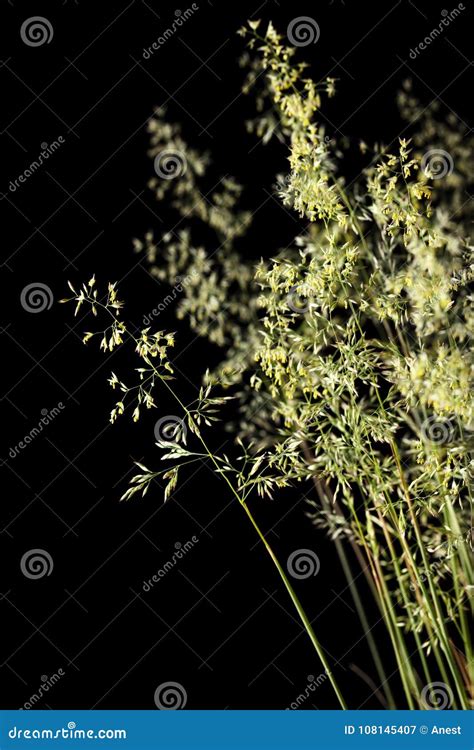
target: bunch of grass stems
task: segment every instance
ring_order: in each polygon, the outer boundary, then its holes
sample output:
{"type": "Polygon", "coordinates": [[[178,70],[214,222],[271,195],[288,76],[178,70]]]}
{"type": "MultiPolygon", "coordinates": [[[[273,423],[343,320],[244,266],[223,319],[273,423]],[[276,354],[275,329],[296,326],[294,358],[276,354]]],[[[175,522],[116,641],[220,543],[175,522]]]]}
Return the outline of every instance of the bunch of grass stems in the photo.
{"type": "MultiPolygon", "coordinates": [[[[473,612],[466,603],[466,593],[473,590],[472,562],[456,510],[447,492],[443,498],[440,522],[462,543],[454,545],[446,560],[453,589],[446,595],[429,559],[423,533],[423,513],[412,494],[399,447],[392,433],[387,439],[387,451],[396,469],[397,487],[391,492],[387,487],[380,455],[371,450],[370,443],[360,442],[353,445],[356,463],[364,469],[363,479],[353,482],[352,497],[346,489],[342,505],[328,481],[311,469],[314,459],[311,441],[304,439],[301,449],[307,468],[304,479],[312,478],[319,508],[338,519],[338,528],[349,533],[333,534],[334,543],[355,605],[379,681],[374,691],[386,708],[437,708],[427,704],[425,687],[442,683],[450,695],[450,708],[468,709],[472,704],[472,644],[468,617],[473,612]],[[382,622],[393,651],[397,671],[389,675],[373,631],[382,622]],[[364,597],[369,590],[380,616],[375,623],[369,622],[364,597]],[[358,583],[361,576],[365,579],[363,594],[358,583]],[[400,706],[400,692],[404,702],[400,706]]],[[[172,395],[202,447],[202,456],[209,460],[251,523],[277,571],[329,679],[339,706],[344,709],[348,706],[323,648],[287,575],[248,504],[249,484],[234,483],[226,471],[221,457],[213,453],[196,425],[192,413],[148,354],[141,352],[141,356],[149,371],[172,395]]],[[[348,215],[355,240],[364,249],[364,258],[376,268],[376,260],[367,242],[351,200],[339,180],[330,175],[331,185],[348,215]]],[[[397,323],[387,319],[375,322],[378,342],[388,350],[394,341],[407,358],[411,350],[404,332],[397,323]]],[[[413,434],[422,440],[422,425],[427,417],[420,406],[403,413],[403,420],[413,434]]],[[[85,288],[83,300],[102,308],[115,318],[116,311],[101,303],[85,288]]],[[[365,337],[361,318],[350,298],[348,306],[363,341],[365,337]]],[[[373,390],[381,414],[387,416],[383,397],[376,383],[373,390]]],[[[336,468],[331,479],[347,489],[347,479],[336,468]]],[[[136,345],[140,349],[139,340],[128,329],[122,328],[136,345]]],[[[367,270],[360,263],[356,273],[366,274],[367,270]]],[[[352,394],[350,407],[357,408],[356,397],[352,394]]],[[[443,493],[443,478],[438,476],[439,488],[443,493]]],[[[263,45],[267,41],[255,32],[255,36],[263,45]]],[[[455,350],[457,343],[452,336],[449,343],[455,350]]],[[[326,230],[330,234],[329,222],[323,218],[326,230]]],[[[366,277],[358,279],[362,283],[368,282],[366,277]]]]}
{"type": "MultiPolygon", "coordinates": [[[[392,443],[393,454],[399,467],[400,479],[404,489],[409,516],[407,520],[413,526],[416,543],[414,549],[409,546],[397,512],[387,492],[385,497],[389,513],[376,508],[378,527],[382,534],[391,567],[381,564],[381,543],[374,529],[373,514],[358,511],[351,505],[351,522],[358,531],[360,545],[351,540],[351,551],[361,569],[355,573],[344,541],[336,537],[334,542],[380,683],[374,693],[383,695],[382,703],[387,708],[431,709],[437,707],[422,697],[422,688],[441,679],[448,690],[452,684],[455,688],[451,708],[469,709],[472,705],[471,688],[472,644],[467,611],[461,606],[459,611],[460,627],[456,627],[457,637],[461,639],[462,649],[455,644],[448,630],[446,613],[435,581],[403,474],[396,445],[392,443]],[[397,666],[397,671],[388,675],[373,632],[374,625],[368,622],[366,611],[357,583],[363,573],[368,588],[381,615],[375,626],[383,620],[390,639],[397,666]],[[398,706],[391,684],[398,682],[399,677],[407,706],[398,706]],[[423,632],[413,616],[410,604],[415,593],[423,625],[423,632]],[[408,621],[407,625],[399,619],[400,607],[407,613],[408,621]],[[409,576],[404,575],[402,568],[405,563],[409,576]],[[436,664],[431,663],[431,654],[436,664]]],[[[460,599],[460,580],[467,581],[472,585],[472,565],[467,544],[458,544],[449,561],[456,594],[460,599]]],[[[315,487],[322,509],[333,511],[335,502],[336,511],[342,518],[343,512],[323,481],[315,480],[315,487]]],[[[445,520],[460,539],[461,533],[454,509],[448,499],[446,505],[445,520]]],[[[380,470],[375,460],[371,465],[375,473],[380,470]]]]}
{"type": "MultiPolygon", "coordinates": [[[[385,708],[396,708],[397,704],[391,688],[393,675],[386,675],[383,658],[379,653],[357,584],[357,579],[363,573],[389,634],[407,706],[412,709],[429,707],[420,697],[422,684],[433,684],[440,677],[446,686],[454,685],[453,708],[467,709],[470,705],[468,687],[470,682],[466,664],[471,663],[472,647],[466,612],[461,607],[459,636],[462,640],[466,658],[458,650],[448,631],[445,611],[429,563],[396,445],[391,441],[391,447],[399,472],[400,483],[404,491],[408,516],[405,522],[413,525],[415,545],[412,549],[407,541],[400,519],[389,494],[385,494],[386,505],[384,512],[374,503],[379,534],[377,534],[372,513],[357,510],[354,503],[349,505],[351,516],[348,522],[358,533],[359,544],[351,540],[352,551],[362,570],[354,576],[344,541],[336,537],[335,544],[380,682],[374,693],[382,695],[385,708]],[[430,648],[422,641],[423,633],[411,614],[410,599],[414,590],[419,607],[423,627],[430,648]],[[409,628],[400,627],[397,614],[401,606],[407,610],[409,628]],[[380,533],[389,557],[390,566],[382,565],[380,533]],[[434,657],[436,673],[429,657],[430,653],[434,657]],[[408,577],[401,572],[403,564],[408,572],[408,577]],[[396,586],[391,583],[395,576],[396,586]]],[[[347,705],[322,646],[300,601],[286,573],[249,507],[246,492],[238,490],[222,469],[220,458],[213,453],[199,430],[194,431],[203,449],[202,457],[208,458],[250,521],[279,575],[330,681],[339,706],[346,710],[347,705]]],[[[471,563],[465,544],[460,544],[450,558],[451,571],[458,595],[459,580],[472,581],[471,563]]],[[[189,423],[193,420],[191,412],[150,357],[145,354],[142,359],[153,375],[173,397],[189,423]]],[[[314,485],[322,508],[334,510],[342,516],[343,512],[324,481],[315,478],[314,485]]],[[[445,508],[445,523],[457,534],[461,534],[455,510],[448,501],[445,508]]],[[[100,308],[115,318],[107,304],[87,298],[95,309],[100,308]]],[[[375,456],[366,456],[374,473],[381,473],[375,456]]],[[[140,341],[124,326],[121,332],[126,333],[138,349],[140,341]]],[[[310,447],[305,443],[303,449],[309,464],[312,459],[310,447]]]]}
{"type": "MultiPolygon", "coordinates": [[[[366,498],[372,506],[370,510],[356,510],[355,503],[347,503],[351,515],[348,520],[360,544],[351,542],[352,551],[364,575],[389,635],[407,707],[411,709],[426,709],[437,708],[422,693],[422,687],[437,683],[440,677],[448,691],[450,708],[469,709],[473,703],[473,657],[470,625],[473,609],[471,604],[468,611],[463,602],[461,586],[472,591],[474,574],[468,541],[462,533],[455,509],[447,494],[444,505],[444,524],[461,543],[455,545],[449,558],[450,573],[453,582],[456,602],[460,602],[458,623],[454,621],[456,639],[460,639],[461,649],[456,645],[448,628],[449,615],[443,603],[438,581],[434,580],[433,569],[430,563],[396,443],[392,437],[389,447],[397,466],[399,482],[407,505],[402,519],[390,493],[384,490],[384,508],[375,496],[366,498]],[[415,621],[411,605],[414,593],[421,615],[415,621]],[[407,542],[406,528],[413,528],[413,547],[407,542]],[[382,535],[382,544],[374,526],[373,509],[376,514],[378,530],[382,535]],[[388,565],[382,563],[382,552],[388,555],[388,565]],[[409,621],[399,618],[401,608],[409,621]],[[430,662],[433,655],[435,666],[430,662]]],[[[391,687],[394,675],[387,675],[361,599],[344,544],[336,537],[335,545],[377,672],[387,709],[397,707],[391,687]]],[[[339,515],[344,518],[344,513],[325,483],[315,479],[315,488],[322,507],[328,510],[336,508],[339,515]]],[[[409,353],[409,346],[399,325],[392,331],[388,322],[384,321],[378,332],[380,339],[397,340],[405,353],[409,353]]],[[[348,196],[336,180],[334,185],[352,220],[361,242],[370,258],[363,233],[348,196]]],[[[361,458],[377,478],[382,479],[381,467],[375,454],[370,454],[362,447],[361,458]]],[[[411,416],[405,413],[404,418],[409,421],[414,432],[422,439],[421,426],[426,416],[412,409],[411,416]]],[[[305,444],[304,451],[311,464],[312,458],[309,447],[305,444]]],[[[382,412],[384,407],[380,393],[375,390],[382,412]]],[[[367,485],[359,488],[362,498],[367,494],[367,485]]],[[[471,488],[469,484],[469,503],[472,508],[471,488]]],[[[456,342],[451,338],[451,346],[456,347],[456,342]]],[[[351,312],[356,316],[352,303],[351,312]]]]}

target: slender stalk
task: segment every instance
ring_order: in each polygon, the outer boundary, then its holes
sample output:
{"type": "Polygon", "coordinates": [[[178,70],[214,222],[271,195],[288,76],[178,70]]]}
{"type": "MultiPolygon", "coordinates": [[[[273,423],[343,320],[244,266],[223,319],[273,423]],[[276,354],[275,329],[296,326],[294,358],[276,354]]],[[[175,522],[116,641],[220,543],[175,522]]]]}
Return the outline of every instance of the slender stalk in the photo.
{"type": "Polygon", "coordinates": [[[393,564],[405,608],[408,614],[413,634],[422,666],[423,672],[427,683],[433,682],[430,672],[421,641],[410,611],[410,601],[406,591],[405,582],[393,544],[391,539],[390,532],[387,528],[387,525],[378,509],[378,515],[383,531],[387,546],[390,552],[392,564],[393,564]]]}
{"type": "MultiPolygon", "coordinates": [[[[377,673],[381,681],[388,709],[395,709],[396,705],[394,697],[384,669],[382,660],[374,638],[372,634],[372,627],[369,625],[361,599],[350,568],[349,562],[342,543],[339,539],[335,539],[335,545],[351,594],[356,609],[372,656],[377,673]]],[[[371,591],[380,610],[380,603],[378,600],[378,594],[372,578],[367,573],[368,565],[361,554],[357,545],[351,540],[351,546],[371,591]]]]}
{"type": "MultiPolygon", "coordinates": [[[[277,570],[287,590],[306,631],[326,672],[342,709],[346,710],[347,706],[330,668],[322,647],[317,638],[306,614],[286,574],[247,505],[246,501],[241,497],[226,474],[220,471],[220,465],[210,450],[200,431],[197,427],[189,410],[177,394],[158,370],[147,355],[142,354],[142,359],[166,388],[183,411],[187,418],[195,427],[194,432],[202,445],[206,454],[227,484],[252,524],[277,570]]],[[[104,304],[97,299],[87,298],[93,307],[93,309],[99,307],[105,310],[113,320],[117,322],[116,316],[112,313],[107,304],[104,304]]],[[[139,341],[125,326],[122,332],[127,334],[139,349],[139,341]]]]}
{"type": "Polygon", "coordinates": [[[411,578],[413,587],[423,618],[430,644],[442,677],[446,684],[450,684],[443,658],[438,645],[439,640],[443,652],[446,656],[441,640],[438,636],[439,623],[437,621],[432,609],[430,594],[424,585],[425,576],[421,577],[411,551],[406,541],[404,532],[400,527],[399,519],[390,497],[385,493],[390,518],[392,522],[405,559],[407,564],[407,569],[411,578]]]}
{"type": "MultiPolygon", "coordinates": [[[[371,631],[349,563],[344,547],[339,538],[335,538],[334,540],[339,559],[347,581],[355,607],[357,611],[377,672],[382,684],[388,708],[395,708],[395,702],[376,643],[371,631]]],[[[351,537],[349,543],[379,608],[378,594],[371,576],[368,573],[368,566],[361,553],[359,547],[351,537]]],[[[323,507],[327,510],[330,508],[330,502],[320,480],[313,476],[313,483],[317,494],[323,507]]],[[[312,461],[313,457],[307,443],[303,441],[303,451],[308,462],[312,461]]],[[[333,499],[335,508],[339,516],[343,516],[342,510],[336,500],[333,499]]]]}
{"type": "MultiPolygon", "coordinates": [[[[316,636],[309,620],[285,572],[247,505],[246,501],[242,500],[239,494],[225,474],[222,475],[232,492],[247,515],[275,566],[285,586],[314,647],[329,679],[340,704],[342,709],[347,709],[347,706],[331,670],[321,645],[316,636]]],[[[197,436],[208,456],[217,469],[220,469],[219,465],[214,456],[208,447],[204,439],[198,430],[197,436]]],[[[162,381],[168,389],[185,413],[189,419],[193,419],[187,408],[174,391],[164,379],[162,381]]],[[[149,361],[146,363],[153,367],[152,363],[149,361]]],[[[161,377],[158,371],[157,376],[161,377]]]]}
{"type": "Polygon", "coordinates": [[[314,632],[310,622],[290,582],[269,544],[257,524],[246,503],[241,503],[247,514],[258,535],[265,547],[280,575],[308,634],[319,657],[324,667],[329,679],[338,699],[342,709],[346,710],[347,706],[330,668],[323,650],[314,632]]]}
{"type": "Polygon", "coordinates": [[[467,618],[467,614],[466,609],[462,600],[461,585],[472,585],[472,562],[465,548],[465,540],[461,539],[461,532],[457,517],[451,503],[447,498],[446,507],[447,525],[452,529],[458,540],[451,558],[451,563],[453,582],[455,590],[456,598],[459,603],[460,620],[463,643],[466,651],[466,660],[467,664],[466,673],[466,681],[472,697],[474,697],[473,682],[473,671],[474,667],[473,658],[471,632],[467,618]],[[459,567],[457,561],[457,557],[459,557],[459,567]]]}
{"type": "Polygon", "coordinates": [[[400,676],[408,706],[411,709],[416,708],[413,699],[414,687],[417,681],[412,673],[412,664],[402,634],[399,629],[394,614],[394,610],[396,605],[392,603],[391,596],[380,566],[378,550],[375,544],[375,538],[371,538],[372,556],[372,562],[374,571],[374,575],[380,595],[380,600],[382,605],[384,620],[391,638],[400,676]]]}
{"type": "MultiPolygon", "coordinates": [[[[401,464],[399,453],[395,443],[391,440],[391,446],[398,468],[402,485],[406,499],[416,538],[425,570],[429,590],[431,597],[426,598],[427,605],[431,611],[433,621],[437,626],[436,630],[440,637],[442,648],[453,677],[462,707],[466,709],[469,708],[467,699],[458,666],[453,657],[445,627],[445,619],[441,609],[436,591],[434,587],[425,548],[422,540],[418,522],[413,507],[401,464]]],[[[425,589],[418,572],[415,567],[416,574],[422,590],[425,589]]],[[[409,548],[403,538],[405,548],[409,552],[409,548]]]]}
{"type": "MultiPolygon", "coordinates": [[[[400,589],[408,615],[417,646],[424,673],[428,683],[432,682],[424,652],[410,608],[410,601],[406,591],[404,579],[400,568],[399,561],[391,540],[392,531],[388,529],[385,520],[380,512],[376,498],[374,498],[374,503],[378,513],[379,521],[384,533],[388,549],[389,549],[400,589]]],[[[426,599],[419,585],[419,578],[416,574],[416,566],[410,552],[407,554],[407,547],[404,534],[400,527],[399,520],[390,496],[384,489],[384,494],[390,518],[393,525],[393,532],[396,536],[402,548],[413,587],[421,612],[425,614],[425,603],[426,599]]],[[[425,615],[424,620],[428,635],[430,638],[433,652],[444,681],[449,682],[443,660],[438,648],[437,639],[433,637],[432,621],[425,615]]],[[[375,456],[371,454],[374,470],[381,482],[382,480],[379,464],[375,456]]]]}
{"type": "Polygon", "coordinates": [[[371,568],[373,579],[376,585],[383,618],[390,636],[408,706],[412,710],[415,706],[412,696],[416,687],[416,679],[412,672],[412,665],[402,634],[394,617],[394,611],[396,604],[392,603],[390,593],[378,560],[379,552],[374,533],[369,531],[367,535],[363,532],[359,519],[352,505],[351,509],[355,525],[358,529],[361,541],[365,549],[371,568]]]}

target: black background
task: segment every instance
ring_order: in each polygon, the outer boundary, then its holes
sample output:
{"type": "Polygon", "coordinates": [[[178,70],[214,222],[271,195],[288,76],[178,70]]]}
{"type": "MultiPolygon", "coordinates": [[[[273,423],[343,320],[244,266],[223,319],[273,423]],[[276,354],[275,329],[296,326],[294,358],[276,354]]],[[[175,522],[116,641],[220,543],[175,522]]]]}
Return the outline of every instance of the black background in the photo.
{"type": "MultiPolygon", "coordinates": [[[[91,326],[72,316],[72,309],[55,303],[67,293],[66,280],[81,282],[95,273],[100,285],[115,279],[127,304],[125,316],[137,325],[167,295],[166,287],[150,277],[142,257],[133,254],[131,238],[176,227],[177,216],[156,202],[146,185],[153,173],[146,126],[155,105],[167,105],[169,119],[182,122],[185,137],[194,147],[212,152],[216,175],[231,174],[248,186],[243,204],[256,212],[252,231],[239,247],[249,258],[269,257],[301,231],[301,224],[280,207],[270,191],[276,171],[284,171],[286,151],[276,144],[265,147],[245,132],[244,119],[254,112],[250,101],[239,94],[243,75],[236,62],[244,44],[235,32],[249,18],[272,19],[283,33],[291,19],[306,14],[319,22],[319,41],[298,51],[318,80],[329,74],[338,78],[338,94],[323,109],[328,136],[390,142],[410,132],[397,113],[394,96],[407,76],[424,105],[435,99],[465,121],[471,98],[469,50],[463,33],[473,17],[469,8],[415,61],[408,54],[439,22],[444,5],[437,2],[360,3],[352,2],[198,2],[199,10],[148,60],[141,55],[187,5],[139,0],[120,2],[26,2],[1,0],[2,165],[3,347],[3,555],[8,578],[2,588],[2,622],[10,631],[2,661],[3,706],[17,709],[35,693],[44,677],[64,669],[64,678],[37,704],[37,708],[154,708],[154,691],[161,682],[178,681],[187,692],[187,708],[286,708],[306,687],[309,675],[320,675],[321,667],[275,571],[242,511],[207,465],[187,475],[166,506],[158,487],[145,498],[118,503],[133,471],[133,459],[156,467],[159,453],[152,443],[155,420],[175,410],[166,398],[159,398],[159,413],[148,413],[134,426],[126,415],[112,428],[107,421],[114,397],[106,382],[111,370],[127,373],[132,365],[126,351],[104,356],[94,346],[82,347],[81,336],[91,326]],[[31,15],[46,16],[55,30],[51,43],[31,48],[20,40],[20,25],[31,15]],[[32,581],[21,574],[20,557],[34,547],[47,550],[55,563],[51,575],[32,581]],[[56,301],[50,309],[34,315],[20,305],[23,287],[36,281],[49,286],[56,301]],[[184,543],[195,535],[200,542],[150,593],[141,587],[173,554],[176,542],[184,543]],[[7,186],[59,135],[66,141],[37,173],[13,193],[7,186]],[[12,459],[7,453],[60,401],[66,407],[39,437],[12,459]]],[[[355,664],[376,680],[334,548],[307,518],[309,486],[287,490],[273,502],[254,499],[251,506],[282,561],[295,549],[311,548],[322,561],[318,577],[294,582],[352,708],[381,707],[369,685],[352,669],[355,664]]],[[[179,325],[175,361],[181,395],[191,401],[205,367],[218,361],[218,352],[196,339],[184,323],[179,325]]],[[[303,708],[337,708],[333,692],[326,682],[311,695],[303,708]]],[[[377,615],[366,605],[390,675],[395,670],[377,615]]],[[[171,309],[159,317],[159,328],[177,329],[171,309]]],[[[358,158],[345,164],[350,177],[357,175],[362,163],[358,158]]],[[[232,438],[223,431],[212,438],[215,447],[232,438]]]]}

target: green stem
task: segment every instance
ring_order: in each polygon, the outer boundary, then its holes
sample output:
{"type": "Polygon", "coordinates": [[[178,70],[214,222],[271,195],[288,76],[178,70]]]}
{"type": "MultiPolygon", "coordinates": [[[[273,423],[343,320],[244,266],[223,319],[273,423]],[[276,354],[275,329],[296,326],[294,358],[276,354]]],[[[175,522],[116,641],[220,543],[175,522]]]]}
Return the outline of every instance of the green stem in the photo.
{"type": "Polygon", "coordinates": [[[240,502],[260,538],[279,573],[308,634],[319,657],[325,669],[327,675],[336,694],[342,709],[346,710],[347,706],[332,673],[321,645],[318,640],[314,632],[310,622],[290,582],[264,535],[261,531],[246,503],[240,502]]]}
{"type": "MultiPolygon", "coordinates": [[[[342,709],[346,710],[347,706],[331,670],[321,645],[316,636],[309,620],[288,578],[269,544],[257,523],[246,503],[240,496],[227,476],[219,472],[227,483],[232,492],[247,515],[275,566],[286,588],[310,639],[323,666],[333,688],[342,709]]],[[[173,396],[189,419],[193,419],[188,410],[188,409],[171,387],[166,380],[162,379],[160,373],[156,371],[157,374],[173,396]]],[[[218,470],[220,466],[198,430],[197,436],[201,443],[209,458],[218,470]]],[[[150,360],[146,359],[145,360],[149,366],[155,369],[150,360]]]]}
{"type": "Polygon", "coordinates": [[[359,537],[365,549],[371,569],[374,582],[377,588],[379,601],[382,615],[391,640],[403,687],[409,708],[414,710],[413,693],[416,688],[416,680],[413,674],[411,661],[401,632],[394,617],[394,609],[396,605],[392,603],[390,593],[378,562],[379,553],[374,533],[364,534],[359,519],[352,504],[350,508],[356,528],[358,529],[359,537]],[[370,544],[370,549],[367,540],[367,536],[370,544]],[[407,675],[407,664],[409,673],[407,675]]]}
{"type": "MultiPolygon", "coordinates": [[[[188,409],[173,389],[147,356],[142,356],[144,361],[156,375],[179,405],[187,417],[196,427],[195,433],[209,458],[229,486],[230,490],[246,513],[274,564],[288,592],[302,622],[319,657],[337,697],[341,708],[346,710],[347,706],[330,668],[323,650],[314,632],[310,622],[283,569],[248,507],[226,475],[222,473],[218,462],[210,450],[196,425],[188,409]]],[[[115,321],[116,317],[111,312],[108,307],[97,300],[90,300],[92,304],[103,308],[115,321]]],[[[129,330],[124,327],[124,331],[134,342],[138,347],[138,340],[129,330]]]]}
{"type": "MultiPolygon", "coordinates": [[[[356,609],[380,680],[383,687],[388,709],[394,709],[396,704],[384,670],[383,664],[374,638],[371,631],[349,563],[344,546],[337,536],[334,541],[340,562],[346,578],[351,594],[356,609]]],[[[353,539],[349,537],[349,543],[380,610],[377,590],[368,570],[368,566],[365,561],[358,545],[353,539]]],[[[324,509],[329,510],[331,505],[320,480],[313,476],[313,483],[317,494],[324,509]]],[[[303,452],[308,463],[312,463],[314,459],[307,443],[303,441],[303,452]]],[[[332,497],[334,507],[339,516],[343,518],[343,513],[336,499],[332,497]]]]}
{"type": "MultiPolygon", "coordinates": [[[[445,619],[441,610],[437,594],[433,584],[425,549],[419,528],[418,521],[414,512],[410,496],[403,472],[399,454],[395,442],[391,441],[392,452],[396,461],[401,481],[411,518],[427,579],[431,600],[414,565],[414,570],[421,589],[426,598],[426,602],[431,614],[433,624],[436,624],[436,631],[440,638],[441,646],[453,677],[462,708],[468,709],[468,703],[457,664],[453,656],[445,626],[445,619]]],[[[403,536],[404,547],[411,557],[409,549],[403,536]]]]}

